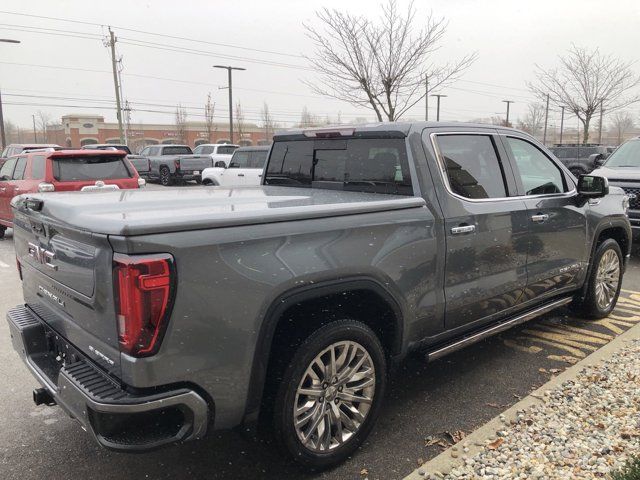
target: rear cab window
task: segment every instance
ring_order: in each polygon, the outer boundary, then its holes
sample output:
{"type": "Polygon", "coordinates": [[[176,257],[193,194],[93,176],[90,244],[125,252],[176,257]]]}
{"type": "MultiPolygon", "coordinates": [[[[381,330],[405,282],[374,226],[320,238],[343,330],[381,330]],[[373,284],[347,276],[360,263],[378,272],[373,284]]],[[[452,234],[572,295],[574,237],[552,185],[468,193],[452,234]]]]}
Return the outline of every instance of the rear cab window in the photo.
{"type": "Polygon", "coordinates": [[[51,157],[53,173],[55,179],[62,182],[67,181],[104,180],[132,178],[133,174],[128,168],[124,157],[119,155],[98,155],[94,156],[51,157]]]}
{"type": "Polygon", "coordinates": [[[277,141],[273,144],[265,178],[265,184],[307,187],[340,190],[412,196],[414,194],[404,138],[344,138],[326,139],[311,138],[301,140],[277,141]]]}
{"type": "Polygon", "coordinates": [[[185,155],[192,154],[192,151],[190,147],[186,146],[170,146],[168,147],[164,147],[162,150],[162,155],[185,155]]]}

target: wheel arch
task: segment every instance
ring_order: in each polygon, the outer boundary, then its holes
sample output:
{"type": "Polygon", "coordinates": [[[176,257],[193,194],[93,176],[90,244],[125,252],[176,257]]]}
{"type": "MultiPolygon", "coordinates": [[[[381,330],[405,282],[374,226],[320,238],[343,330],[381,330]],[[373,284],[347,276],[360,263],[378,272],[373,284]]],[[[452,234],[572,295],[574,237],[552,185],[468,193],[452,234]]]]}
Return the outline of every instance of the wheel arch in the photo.
{"type": "MultiPolygon", "coordinates": [[[[287,313],[310,306],[326,303],[340,295],[358,293],[360,299],[369,296],[387,307],[392,316],[392,324],[385,327],[386,314],[378,319],[363,322],[372,328],[377,334],[389,357],[397,357],[403,353],[404,316],[400,301],[382,284],[378,280],[367,277],[353,278],[321,282],[292,289],[278,296],[268,307],[261,326],[255,350],[250,378],[250,383],[243,423],[248,426],[255,425],[261,412],[262,403],[264,398],[268,372],[273,367],[274,355],[278,350],[276,343],[278,334],[287,322],[287,313]],[[390,338],[383,338],[380,334],[386,331],[391,332],[390,338]]],[[[326,321],[316,319],[305,326],[312,331],[339,318],[333,318],[326,321]]],[[[340,306],[336,306],[331,313],[343,311],[340,306]]]]}

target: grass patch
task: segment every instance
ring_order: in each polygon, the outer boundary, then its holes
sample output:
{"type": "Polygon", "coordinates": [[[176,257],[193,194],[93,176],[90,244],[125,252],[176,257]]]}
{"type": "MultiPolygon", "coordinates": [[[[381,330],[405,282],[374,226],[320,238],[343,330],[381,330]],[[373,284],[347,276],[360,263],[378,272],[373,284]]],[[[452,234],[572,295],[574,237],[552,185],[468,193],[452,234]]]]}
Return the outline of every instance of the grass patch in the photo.
{"type": "Polygon", "coordinates": [[[631,457],[626,463],[619,471],[611,473],[611,480],[640,480],[640,457],[631,457]]]}

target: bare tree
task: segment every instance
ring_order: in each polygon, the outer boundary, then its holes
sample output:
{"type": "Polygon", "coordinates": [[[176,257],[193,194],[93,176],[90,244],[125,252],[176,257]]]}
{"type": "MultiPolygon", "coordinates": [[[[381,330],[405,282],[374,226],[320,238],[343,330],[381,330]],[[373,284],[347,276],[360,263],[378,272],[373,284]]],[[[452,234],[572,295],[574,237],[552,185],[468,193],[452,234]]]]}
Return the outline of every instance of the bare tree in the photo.
{"type": "Polygon", "coordinates": [[[299,125],[301,127],[307,127],[318,126],[322,124],[322,122],[319,117],[314,114],[310,112],[306,105],[304,105],[302,110],[299,125]]]}
{"type": "Polygon", "coordinates": [[[439,48],[447,27],[446,21],[429,14],[419,19],[412,1],[403,13],[395,0],[387,0],[381,7],[381,15],[379,21],[375,23],[365,17],[352,15],[333,9],[325,8],[315,13],[322,27],[305,24],[306,33],[316,47],[312,57],[306,57],[320,76],[317,82],[306,82],[314,91],[355,105],[373,109],[379,121],[385,120],[392,121],[397,120],[425,96],[425,80],[427,76],[430,90],[435,91],[455,81],[476,59],[475,52],[454,63],[435,67],[432,60],[433,53],[439,48]]]}
{"type": "Polygon", "coordinates": [[[537,82],[528,84],[532,92],[542,99],[549,95],[550,100],[558,106],[564,106],[578,117],[583,127],[583,142],[587,144],[589,137],[589,129],[592,118],[600,108],[607,112],[612,112],[623,108],[640,100],[640,95],[631,93],[640,83],[640,78],[631,68],[632,63],[623,61],[610,55],[601,54],[598,49],[590,50],[573,45],[566,55],[559,57],[560,66],[546,69],[536,64],[536,74],[537,82]]]}
{"type": "Polygon", "coordinates": [[[238,145],[243,139],[245,126],[244,123],[244,114],[240,102],[237,101],[234,114],[235,118],[236,129],[238,137],[238,145]]]}
{"type": "Polygon", "coordinates": [[[621,144],[624,139],[625,134],[634,127],[634,120],[632,115],[627,111],[618,111],[613,115],[612,122],[612,128],[617,137],[617,145],[621,144]]]}
{"type": "Polygon", "coordinates": [[[262,111],[261,112],[261,118],[263,127],[265,131],[265,140],[272,141],[274,130],[275,125],[274,120],[270,113],[268,103],[264,102],[262,111]]]}
{"type": "Polygon", "coordinates": [[[182,144],[187,144],[187,128],[186,124],[187,120],[187,114],[185,108],[180,104],[176,107],[175,118],[176,134],[178,142],[182,144]]]}
{"type": "Polygon", "coordinates": [[[36,117],[36,128],[42,133],[43,143],[48,143],[48,128],[50,124],[51,119],[51,115],[49,113],[38,110],[36,117]]]}
{"type": "Polygon", "coordinates": [[[207,134],[207,141],[210,142],[212,141],[212,134],[214,130],[214,120],[215,102],[212,103],[211,94],[209,91],[205,105],[205,109],[204,113],[205,117],[205,127],[207,134]]]}
{"type": "Polygon", "coordinates": [[[518,123],[518,128],[534,136],[536,136],[543,128],[545,116],[545,106],[539,103],[530,103],[526,114],[518,123]]]}

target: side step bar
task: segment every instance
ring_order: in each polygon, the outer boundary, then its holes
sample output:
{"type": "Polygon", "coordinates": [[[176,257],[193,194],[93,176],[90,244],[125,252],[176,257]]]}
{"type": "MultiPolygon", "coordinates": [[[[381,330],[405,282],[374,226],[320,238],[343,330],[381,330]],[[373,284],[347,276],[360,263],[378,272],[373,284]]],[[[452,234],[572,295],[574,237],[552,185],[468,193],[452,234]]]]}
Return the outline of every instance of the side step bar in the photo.
{"type": "Polygon", "coordinates": [[[530,311],[481,331],[456,341],[426,354],[427,361],[431,361],[439,358],[503,331],[507,330],[516,325],[521,324],[548,312],[554,309],[572,302],[572,297],[559,299],[530,311]]]}

